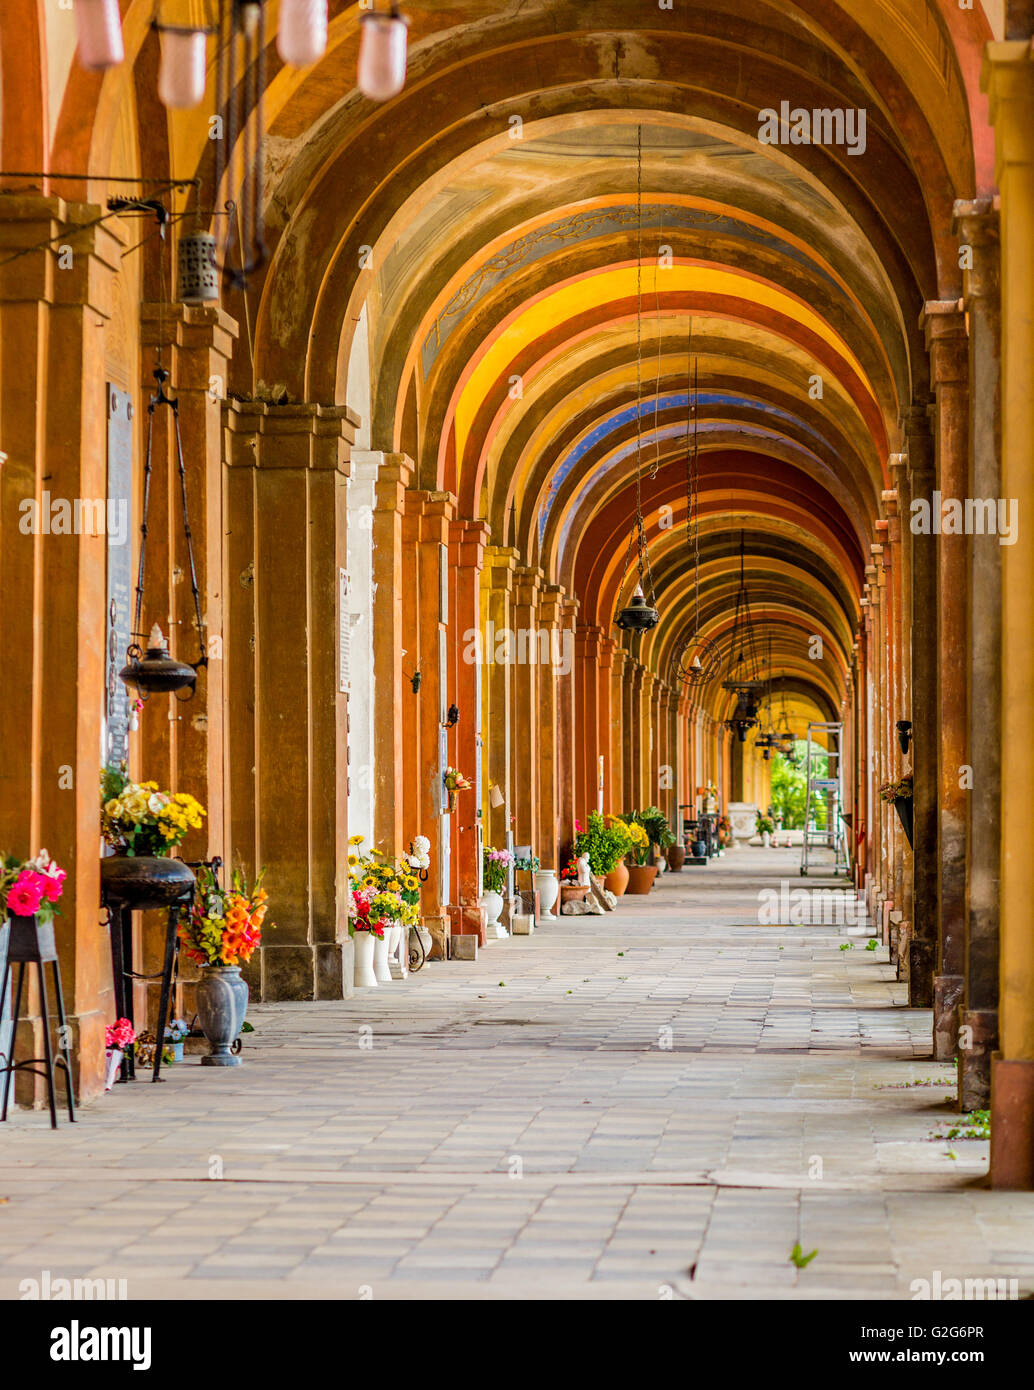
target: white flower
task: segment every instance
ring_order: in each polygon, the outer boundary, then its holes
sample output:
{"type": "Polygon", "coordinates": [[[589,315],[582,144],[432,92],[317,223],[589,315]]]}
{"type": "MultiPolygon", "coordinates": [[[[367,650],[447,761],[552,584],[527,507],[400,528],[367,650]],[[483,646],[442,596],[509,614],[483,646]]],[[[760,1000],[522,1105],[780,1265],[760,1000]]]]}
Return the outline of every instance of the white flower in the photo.
{"type": "Polygon", "coordinates": [[[168,803],[168,799],[158,793],[152,793],[149,797],[147,803],[147,807],[150,812],[155,815],[159,815],[168,803]]]}
{"type": "Polygon", "coordinates": [[[430,848],[430,842],[428,838],[418,834],[413,841],[413,852],[419,856],[426,856],[430,848]]]}

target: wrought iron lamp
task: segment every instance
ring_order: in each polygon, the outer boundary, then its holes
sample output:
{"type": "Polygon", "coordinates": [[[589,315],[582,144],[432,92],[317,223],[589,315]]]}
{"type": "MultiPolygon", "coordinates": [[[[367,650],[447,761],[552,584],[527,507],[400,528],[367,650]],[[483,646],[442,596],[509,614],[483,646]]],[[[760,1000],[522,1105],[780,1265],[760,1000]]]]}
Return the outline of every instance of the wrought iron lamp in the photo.
{"type": "Polygon", "coordinates": [[[137,689],[144,700],[154,693],[169,693],[184,689],[194,690],[199,669],[208,663],[188,510],[185,468],[177,400],[168,396],[164,387],[170,373],[161,366],[160,362],[153,372],[158,387],[149,400],[147,441],[145,459],[141,538],[133,633],[134,639],[142,636],[141,622],[144,593],[152,460],[154,416],[160,406],[167,407],[172,413],[183,523],[191,588],[200,650],[197,662],[190,664],[173,658],[157,623],[152,627],[145,651],[135,639],[126,650],[127,664],[120,672],[120,679],[129,687],[137,689]]]}

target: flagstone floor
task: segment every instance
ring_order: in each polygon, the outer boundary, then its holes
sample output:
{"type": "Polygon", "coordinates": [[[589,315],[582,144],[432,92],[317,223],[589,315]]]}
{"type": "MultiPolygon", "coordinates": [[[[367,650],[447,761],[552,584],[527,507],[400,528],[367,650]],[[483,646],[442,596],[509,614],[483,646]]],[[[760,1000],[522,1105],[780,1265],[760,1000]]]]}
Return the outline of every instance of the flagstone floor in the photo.
{"type": "Polygon", "coordinates": [[[45,1114],[20,1112],[0,1130],[0,1297],[16,1298],[25,1278],[126,1278],[130,1298],[274,1297],[279,1298],[910,1298],[913,1279],[1016,1277],[1022,1297],[1034,1288],[1034,1196],[986,1191],[987,1143],[947,1138],[953,1068],[930,1061],[930,1014],[909,1008],[883,951],[835,926],[759,925],[760,888],[822,888],[825,880],[798,878],[799,851],[742,849],[707,867],[661,878],[649,898],[625,899],[606,917],[564,918],[483,950],[477,962],[443,963],[340,1003],[253,1006],[245,1066],[231,1071],[176,1065],[163,1085],[126,1084],[82,1110],[80,1123],[51,1134],[45,1114]],[[789,1257],[796,1245],[815,1258],[799,1270],[789,1257]]]}

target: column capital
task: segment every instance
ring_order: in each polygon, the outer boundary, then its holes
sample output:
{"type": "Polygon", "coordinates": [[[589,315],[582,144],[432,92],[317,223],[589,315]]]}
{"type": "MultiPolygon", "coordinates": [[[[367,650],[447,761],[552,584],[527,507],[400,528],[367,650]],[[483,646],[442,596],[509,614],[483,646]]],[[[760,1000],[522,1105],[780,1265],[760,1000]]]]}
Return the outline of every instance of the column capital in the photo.
{"type": "Polygon", "coordinates": [[[989,43],[985,46],[980,88],[989,96],[989,115],[996,132],[995,155],[997,181],[1001,186],[1003,169],[1008,165],[1028,165],[1034,162],[1034,55],[1030,39],[1016,39],[989,43]]]}
{"type": "Polygon", "coordinates": [[[924,333],[927,350],[930,354],[932,383],[935,387],[968,381],[968,337],[964,301],[960,299],[928,301],[920,315],[919,324],[924,333]]]}
{"type": "Polygon", "coordinates": [[[351,412],[344,406],[324,406],[311,403],[297,403],[279,406],[265,401],[245,401],[229,400],[223,402],[223,424],[231,433],[254,436],[258,439],[276,438],[278,447],[266,449],[254,445],[245,451],[230,451],[229,465],[259,467],[266,471],[285,470],[335,470],[348,477],[350,466],[347,449],[355,435],[351,412]]]}
{"type": "Polygon", "coordinates": [[[537,567],[517,564],[514,571],[514,586],[515,602],[530,607],[537,607],[539,596],[544,580],[543,571],[537,567]]]}
{"type": "Polygon", "coordinates": [[[554,584],[545,584],[541,590],[539,611],[541,621],[550,626],[559,628],[563,625],[564,615],[565,595],[562,587],[554,584]]]}
{"type": "Polygon", "coordinates": [[[562,623],[565,629],[575,630],[577,623],[577,615],[581,606],[579,600],[575,598],[565,597],[561,601],[562,617],[562,623]]]}
{"type": "Polygon", "coordinates": [[[0,302],[43,302],[54,305],[84,305],[105,319],[110,317],[113,278],[122,268],[121,254],[128,240],[128,231],[115,219],[98,222],[105,210],[96,205],[64,201],[61,197],[24,194],[5,194],[0,205],[0,260],[8,263],[0,266],[0,302]],[[71,249],[71,261],[65,269],[54,251],[61,242],[71,249]]]}
{"type": "MultiPolygon", "coordinates": [[[[239,323],[216,304],[201,305],[166,304],[147,302],[140,305],[140,348],[175,348],[180,353],[213,352],[227,359],[232,355],[234,342],[239,335],[239,323]]],[[[188,354],[185,364],[188,372],[187,380],[179,372],[171,385],[173,392],[186,389],[210,390],[211,384],[207,374],[197,381],[189,378],[190,358],[188,354]]],[[[360,423],[359,418],[345,406],[350,423],[356,428],[360,423]]]]}
{"type": "Polygon", "coordinates": [[[449,523],[449,543],[453,552],[454,562],[461,567],[481,570],[483,563],[484,553],[490,534],[490,527],[485,521],[456,518],[449,523]]]}
{"type": "Polygon", "coordinates": [[[593,660],[598,660],[604,635],[603,630],[595,626],[579,626],[576,631],[576,638],[578,654],[584,659],[593,660]]]}

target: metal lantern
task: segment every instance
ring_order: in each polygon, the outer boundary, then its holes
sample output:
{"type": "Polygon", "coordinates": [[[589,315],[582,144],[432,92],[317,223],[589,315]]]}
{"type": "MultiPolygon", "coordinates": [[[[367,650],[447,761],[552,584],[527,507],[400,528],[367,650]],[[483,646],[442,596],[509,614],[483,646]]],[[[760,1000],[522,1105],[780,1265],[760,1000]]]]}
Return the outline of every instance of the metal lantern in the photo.
{"type": "Polygon", "coordinates": [[[143,698],[155,693],[168,693],[183,689],[193,689],[196,683],[197,671],[192,665],[177,660],[170,655],[168,643],[156,624],[151,630],[146,651],[142,653],[138,645],[134,644],[127,649],[127,664],[119,673],[124,684],[137,689],[143,698]]]}
{"type": "Polygon", "coordinates": [[[198,305],[217,301],[219,297],[219,276],[216,258],[216,238],[211,234],[199,231],[184,235],[180,238],[178,252],[178,298],[183,304],[198,305]]]}
{"type": "Polygon", "coordinates": [[[637,586],[629,605],[619,612],[615,620],[616,626],[625,631],[643,633],[655,627],[659,621],[659,612],[647,604],[641,587],[637,586]]]}
{"type": "Polygon", "coordinates": [[[193,694],[199,669],[207,664],[205,636],[187,503],[186,475],[177,399],[170,398],[164,387],[170,373],[161,366],[161,353],[159,348],[157,365],[153,374],[158,387],[149,399],[147,440],[144,467],[141,537],[134,613],[133,638],[142,637],[141,621],[143,608],[152,466],[154,416],[158,407],[167,407],[172,415],[183,526],[199,649],[198,660],[194,663],[181,662],[170,655],[168,644],[157,624],[152,626],[144,652],[136,640],[127,647],[127,663],[119,675],[125,685],[137,689],[145,700],[151,693],[168,693],[187,688],[193,694]]]}

